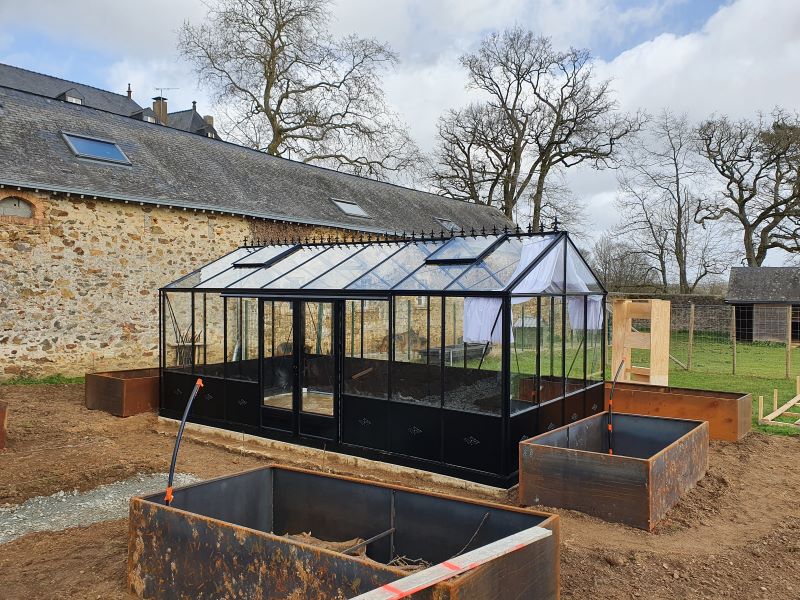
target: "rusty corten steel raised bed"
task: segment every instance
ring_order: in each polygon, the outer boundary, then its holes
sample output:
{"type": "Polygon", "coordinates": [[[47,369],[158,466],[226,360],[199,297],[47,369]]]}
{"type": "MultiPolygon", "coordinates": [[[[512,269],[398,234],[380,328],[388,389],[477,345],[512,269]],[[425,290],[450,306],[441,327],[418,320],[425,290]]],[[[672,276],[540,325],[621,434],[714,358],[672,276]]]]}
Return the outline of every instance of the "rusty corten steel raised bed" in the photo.
{"type": "Polygon", "coordinates": [[[537,525],[551,530],[554,534],[409,597],[434,600],[483,600],[506,597],[548,599],[559,598],[559,517],[536,511],[416,491],[406,488],[276,466],[271,466],[176,489],[171,507],[164,506],[163,494],[131,498],[129,531],[128,580],[129,589],[142,598],[167,598],[330,599],[348,599],[406,576],[408,572],[386,564],[395,556],[437,563],[537,525]],[[368,539],[394,528],[394,532],[367,545],[367,560],[289,539],[285,534],[309,533],[317,539],[340,542],[357,538],[368,539]]]}
{"type": "MultiPolygon", "coordinates": [[[[751,430],[752,418],[752,398],[750,394],[722,392],[625,383],[617,383],[614,395],[614,411],[651,416],[659,416],[704,421],[708,421],[710,439],[732,441],[736,441],[742,438],[751,430]]],[[[611,384],[606,383],[606,409],[611,384]]]]}
{"type": "Polygon", "coordinates": [[[86,407],[93,410],[102,410],[117,416],[126,417],[144,412],[157,411],[159,403],[159,369],[155,368],[115,371],[86,374],[85,381],[85,399],[86,407]]]}
{"type": "Polygon", "coordinates": [[[0,401],[0,449],[5,448],[6,442],[7,420],[7,403],[3,401],[0,401]]]}
{"type": "Polygon", "coordinates": [[[603,412],[529,439],[520,443],[520,503],[528,505],[543,505],[577,510],[608,520],[650,530],[680,498],[705,475],[708,465],[708,426],[707,422],[613,413],[613,455],[608,455],[608,412],[603,412]]]}

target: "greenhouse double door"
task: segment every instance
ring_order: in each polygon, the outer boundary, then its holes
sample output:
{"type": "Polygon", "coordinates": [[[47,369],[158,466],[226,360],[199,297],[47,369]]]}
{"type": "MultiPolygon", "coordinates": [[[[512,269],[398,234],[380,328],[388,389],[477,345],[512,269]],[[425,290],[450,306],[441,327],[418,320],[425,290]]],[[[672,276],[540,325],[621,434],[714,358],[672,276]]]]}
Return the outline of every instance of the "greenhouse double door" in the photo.
{"type": "Polygon", "coordinates": [[[327,440],[336,441],[338,412],[337,365],[340,344],[339,323],[340,302],[332,301],[283,300],[261,300],[263,347],[261,377],[262,398],[261,421],[262,429],[327,440]]]}

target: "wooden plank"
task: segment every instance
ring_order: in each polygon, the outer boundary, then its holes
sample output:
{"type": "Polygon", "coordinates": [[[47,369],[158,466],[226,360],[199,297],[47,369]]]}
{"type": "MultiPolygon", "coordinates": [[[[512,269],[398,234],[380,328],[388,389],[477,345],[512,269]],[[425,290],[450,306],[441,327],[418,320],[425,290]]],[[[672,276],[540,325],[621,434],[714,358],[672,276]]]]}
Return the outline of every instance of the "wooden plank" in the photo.
{"type": "Polygon", "coordinates": [[[624,347],[627,349],[633,348],[634,349],[642,349],[651,350],[651,334],[646,332],[630,332],[625,336],[624,347]]]}
{"type": "Polygon", "coordinates": [[[737,347],[735,319],[735,306],[731,306],[731,331],[732,353],[732,374],[736,375],[737,357],[737,347]]]}
{"type": "Polygon", "coordinates": [[[396,600],[410,596],[415,593],[472,570],[491,561],[511,553],[551,536],[551,531],[541,527],[532,527],[453,558],[355,597],[353,600],[396,600]]]}
{"type": "Polygon", "coordinates": [[[690,371],[692,367],[693,346],[693,342],[695,323],[695,305],[692,301],[690,304],[689,326],[688,337],[688,353],[687,364],[686,369],[690,371]]]}
{"type": "Polygon", "coordinates": [[[773,412],[778,410],[778,391],[776,387],[773,392],[773,409],[772,407],[773,412]]]}
{"type": "Polygon", "coordinates": [[[630,373],[637,375],[650,376],[650,367],[632,366],[628,369],[630,373]]]}
{"type": "Polygon", "coordinates": [[[758,416],[759,422],[763,417],[763,397],[764,396],[760,395],[758,401],[758,416]]]}
{"type": "Polygon", "coordinates": [[[654,385],[668,385],[669,373],[670,339],[670,302],[663,300],[651,300],[651,320],[650,375],[650,383],[654,385]]]}
{"type": "Polygon", "coordinates": [[[633,319],[645,319],[649,320],[651,317],[651,305],[649,299],[644,301],[628,301],[627,310],[627,317],[633,319]]]}
{"type": "Polygon", "coordinates": [[[800,396],[796,396],[788,402],[779,408],[763,418],[764,421],[770,421],[779,416],[793,406],[797,405],[800,401],[800,396]]]}
{"type": "Polygon", "coordinates": [[[792,306],[788,304],[787,308],[786,331],[786,358],[785,375],[787,379],[790,378],[791,368],[792,333],[792,306]]]}

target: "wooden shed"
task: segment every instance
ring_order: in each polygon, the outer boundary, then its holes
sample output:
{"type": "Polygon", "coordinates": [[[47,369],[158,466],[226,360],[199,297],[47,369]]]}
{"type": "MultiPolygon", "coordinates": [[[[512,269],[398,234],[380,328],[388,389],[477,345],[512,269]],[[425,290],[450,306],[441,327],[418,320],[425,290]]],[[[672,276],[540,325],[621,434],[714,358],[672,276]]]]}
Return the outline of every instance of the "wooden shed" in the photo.
{"type": "Polygon", "coordinates": [[[792,342],[800,342],[800,267],[736,267],[731,269],[726,302],[735,306],[736,336],[739,342],[766,341],[785,342],[789,336],[792,342]]]}

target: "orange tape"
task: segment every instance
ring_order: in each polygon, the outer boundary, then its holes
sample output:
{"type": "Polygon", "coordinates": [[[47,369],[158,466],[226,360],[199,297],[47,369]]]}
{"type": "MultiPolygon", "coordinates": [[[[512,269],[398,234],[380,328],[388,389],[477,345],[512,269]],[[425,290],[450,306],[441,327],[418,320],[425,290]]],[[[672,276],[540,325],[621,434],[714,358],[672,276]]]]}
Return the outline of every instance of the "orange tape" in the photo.
{"type": "Polygon", "coordinates": [[[173,494],[173,488],[171,487],[167,487],[165,497],[165,501],[168,506],[172,501],[174,497],[173,494]]]}
{"type": "Polygon", "coordinates": [[[613,426],[610,422],[608,425],[608,431],[613,431],[613,426]]]}
{"type": "Polygon", "coordinates": [[[198,378],[196,382],[196,385],[201,388],[204,387],[203,383],[201,378],[198,378]]]}

